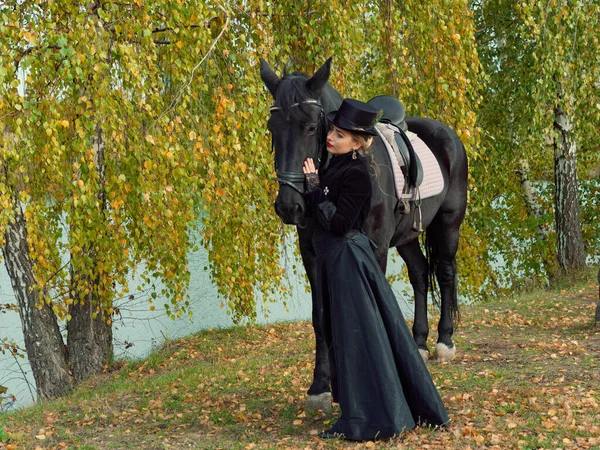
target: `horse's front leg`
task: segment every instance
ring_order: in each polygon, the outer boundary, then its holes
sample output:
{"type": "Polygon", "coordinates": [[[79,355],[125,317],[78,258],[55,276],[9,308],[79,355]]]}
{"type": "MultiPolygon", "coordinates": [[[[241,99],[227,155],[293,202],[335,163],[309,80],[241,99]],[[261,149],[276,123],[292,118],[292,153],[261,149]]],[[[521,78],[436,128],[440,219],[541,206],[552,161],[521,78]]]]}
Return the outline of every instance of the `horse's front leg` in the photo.
{"type": "Polygon", "coordinates": [[[316,293],[316,257],[312,243],[312,225],[310,224],[303,228],[298,228],[298,232],[301,255],[311,288],[312,306],[312,321],[315,338],[316,347],[315,362],[313,381],[308,391],[308,396],[306,409],[311,410],[329,410],[331,407],[330,372],[328,350],[324,334],[323,310],[323,306],[316,293]]]}
{"type": "Polygon", "coordinates": [[[414,305],[413,337],[425,362],[429,359],[430,353],[427,346],[427,340],[429,332],[427,305],[428,275],[429,268],[427,260],[423,254],[417,238],[406,244],[397,247],[398,252],[404,261],[407,267],[410,282],[413,288],[415,298],[414,305]]]}

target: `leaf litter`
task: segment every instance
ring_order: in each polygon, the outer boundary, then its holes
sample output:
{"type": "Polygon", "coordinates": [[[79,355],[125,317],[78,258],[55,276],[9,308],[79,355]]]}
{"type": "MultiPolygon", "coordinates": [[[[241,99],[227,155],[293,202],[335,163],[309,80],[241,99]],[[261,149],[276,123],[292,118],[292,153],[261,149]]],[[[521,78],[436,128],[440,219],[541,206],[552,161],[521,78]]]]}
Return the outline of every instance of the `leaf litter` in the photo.
{"type": "Polygon", "coordinates": [[[461,324],[455,335],[459,355],[450,363],[430,363],[429,367],[453,422],[446,432],[417,427],[394,439],[367,442],[323,441],[317,434],[332,424],[340,414],[337,405],[329,412],[305,412],[306,391],[311,381],[314,357],[312,328],[309,321],[208,331],[166,343],[161,350],[144,361],[117,364],[114,371],[85,383],[67,398],[1,416],[5,435],[0,449],[124,448],[167,449],[344,449],[358,448],[455,449],[503,448],[598,449],[600,444],[600,335],[591,325],[598,287],[591,285],[571,291],[550,292],[464,307],[461,324]]]}

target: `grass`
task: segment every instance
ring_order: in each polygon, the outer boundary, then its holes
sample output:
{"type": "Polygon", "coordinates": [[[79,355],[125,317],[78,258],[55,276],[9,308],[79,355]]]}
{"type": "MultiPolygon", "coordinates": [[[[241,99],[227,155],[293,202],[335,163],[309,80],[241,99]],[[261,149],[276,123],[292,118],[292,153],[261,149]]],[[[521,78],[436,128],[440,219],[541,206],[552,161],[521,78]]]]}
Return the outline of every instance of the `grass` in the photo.
{"type": "Polygon", "coordinates": [[[445,432],[423,429],[412,430],[395,439],[360,443],[321,440],[316,435],[337,419],[339,408],[326,412],[304,411],[305,393],[311,380],[313,365],[313,334],[309,322],[301,322],[203,332],[188,338],[170,341],[144,361],[118,363],[110,372],[83,384],[65,398],[41,403],[27,409],[0,416],[0,448],[15,449],[328,449],[355,448],[454,449],[480,448],[565,449],[579,448],[600,449],[600,333],[591,326],[599,289],[590,275],[555,290],[543,290],[463,308],[461,326],[454,335],[458,351],[455,361],[442,364],[430,363],[429,367],[451,417],[453,425],[445,432]]]}

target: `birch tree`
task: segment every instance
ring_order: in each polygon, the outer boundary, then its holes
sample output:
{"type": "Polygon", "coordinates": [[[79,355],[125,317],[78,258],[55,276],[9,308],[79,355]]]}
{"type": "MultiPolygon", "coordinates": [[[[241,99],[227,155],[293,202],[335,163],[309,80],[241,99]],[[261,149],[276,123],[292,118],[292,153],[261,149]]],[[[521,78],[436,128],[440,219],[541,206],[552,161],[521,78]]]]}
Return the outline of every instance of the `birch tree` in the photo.
{"type": "Polygon", "coordinates": [[[486,173],[494,176],[495,183],[485,185],[485,196],[498,208],[489,210],[489,224],[496,229],[494,246],[507,262],[508,271],[518,270],[523,277],[537,275],[544,278],[557,272],[578,269],[586,264],[586,254],[598,256],[597,227],[598,207],[580,194],[594,195],[598,188],[586,176],[591,168],[599,165],[595,134],[600,121],[598,86],[600,75],[598,34],[600,30],[598,2],[587,2],[558,0],[517,4],[501,0],[474,3],[478,29],[477,40],[482,61],[489,76],[481,120],[490,142],[486,173]]]}
{"type": "Polygon", "coordinates": [[[111,325],[114,299],[129,296],[128,287],[132,274],[161,280],[165,288],[152,297],[166,302],[172,315],[180,315],[187,310],[186,288],[189,278],[186,263],[197,213],[197,179],[198,159],[194,127],[201,119],[188,114],[187,107],[192,97],[193,70],[209,50],[213,37],[205,21],[216,13],[203,2],[138,2],[126,3],[22,2],[12,1],[0,5],[0,124],[3,131],[0,147],[3,255],[17,298],[26,346],[40,398],[62,395],[74,383],[102,371],[110,361],[112,348],[111,325]],[[66,347],[62,326],[67,326],[66,347]]]}

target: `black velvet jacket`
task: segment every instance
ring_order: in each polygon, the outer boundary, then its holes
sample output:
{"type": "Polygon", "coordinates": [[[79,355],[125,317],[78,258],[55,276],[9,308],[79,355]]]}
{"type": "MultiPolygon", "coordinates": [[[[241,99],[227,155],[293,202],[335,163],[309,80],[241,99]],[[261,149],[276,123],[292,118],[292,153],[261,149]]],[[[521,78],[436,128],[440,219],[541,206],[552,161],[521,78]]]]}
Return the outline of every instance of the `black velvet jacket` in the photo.
{"type": "Polygon", "coordinates": [[[369,158],[359,156],[355,159],[352,158],[352,152],[342,155],[334,156],[331,160],[328,167],[324,172],[319,174],[320,180],[320,187],[305,194],[305,199],[317,220],[317,226],[337,234],[344,234],[353,229],[361,229],[368,215],[370,208],[372,189],[368,166],[369,158]]]}

